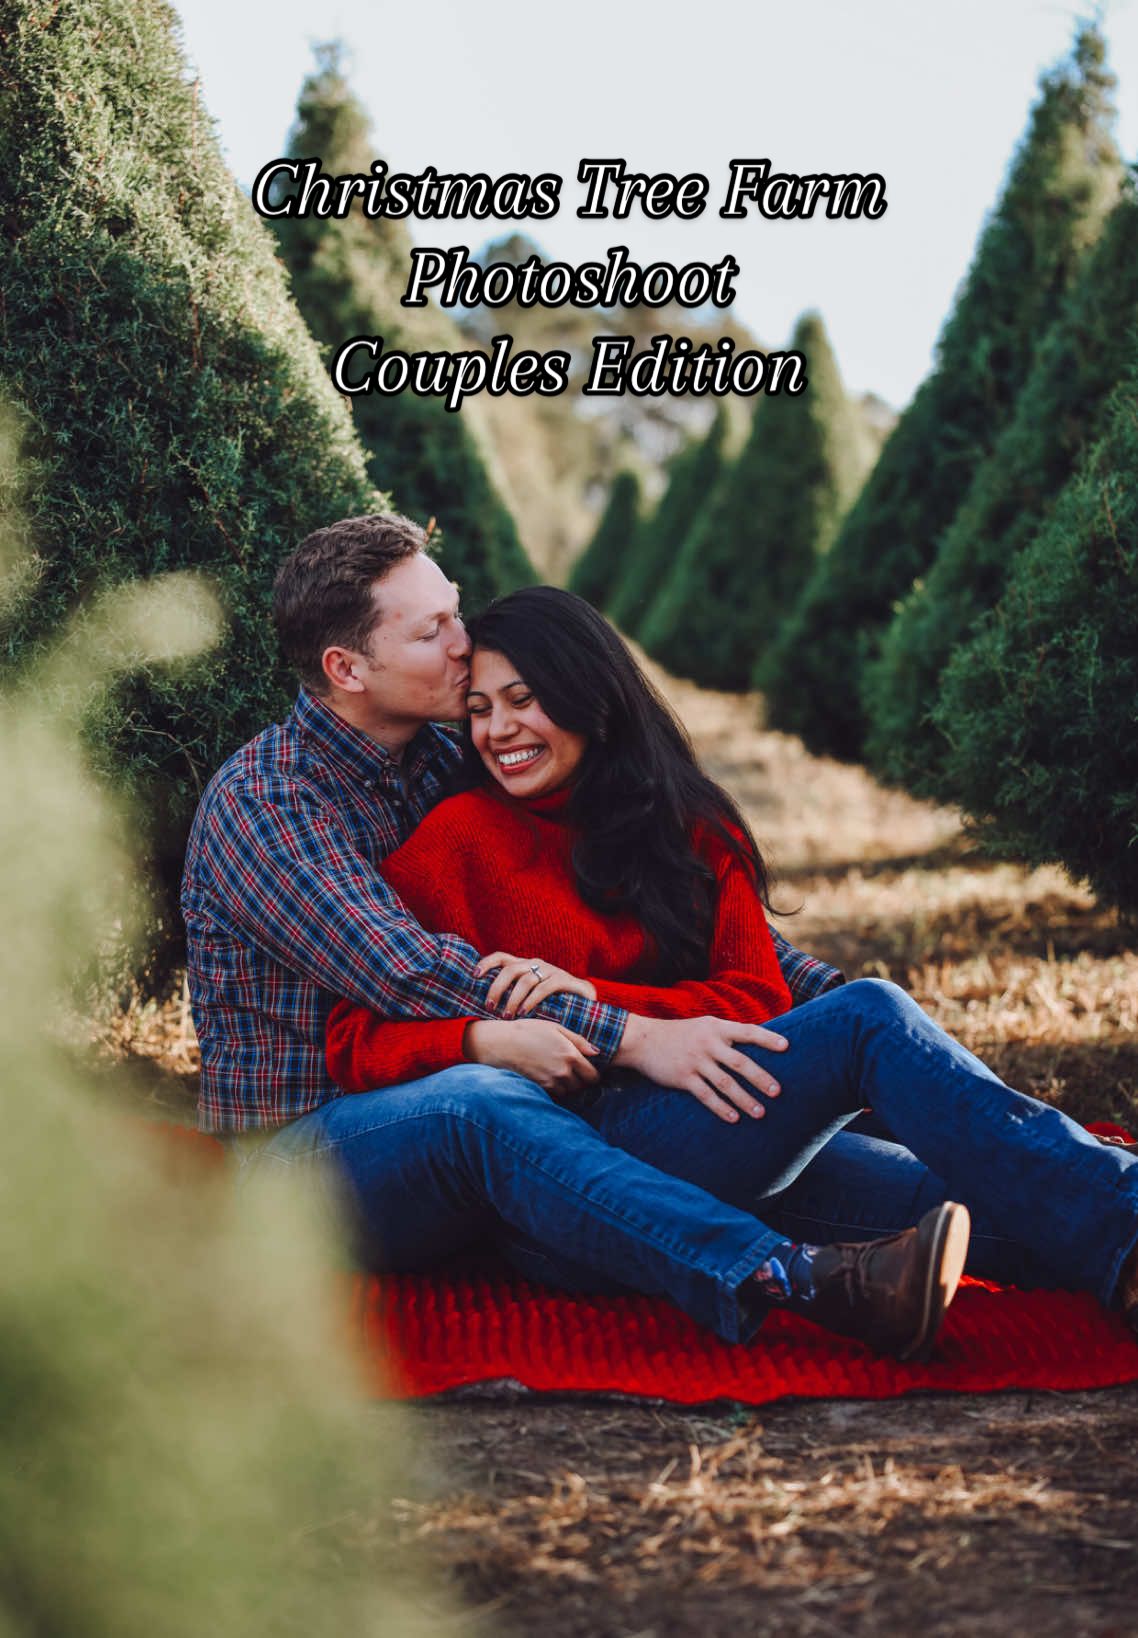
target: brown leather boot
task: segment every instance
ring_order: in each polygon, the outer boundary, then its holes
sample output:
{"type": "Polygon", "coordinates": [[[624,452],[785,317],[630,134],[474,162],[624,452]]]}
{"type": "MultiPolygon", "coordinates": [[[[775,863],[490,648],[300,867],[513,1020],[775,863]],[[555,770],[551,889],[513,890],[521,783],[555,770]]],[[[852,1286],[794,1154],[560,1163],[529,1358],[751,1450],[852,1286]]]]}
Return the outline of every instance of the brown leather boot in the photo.
{"type": "Polygon", "coordinates": [[[927,1213],[915,1227],[886,1238],[859,1244],[837,1244],[821,1247],[811,1264],[815,1295],[802,1312],[829,1330],[858,1339],[878,1351],[906,1360],[926,1358],[931,1351],[944,1315],[955,1294],[963,1269],[969,1243],[970,1217],[964,1205],[947,1202],[927,1213]]]}

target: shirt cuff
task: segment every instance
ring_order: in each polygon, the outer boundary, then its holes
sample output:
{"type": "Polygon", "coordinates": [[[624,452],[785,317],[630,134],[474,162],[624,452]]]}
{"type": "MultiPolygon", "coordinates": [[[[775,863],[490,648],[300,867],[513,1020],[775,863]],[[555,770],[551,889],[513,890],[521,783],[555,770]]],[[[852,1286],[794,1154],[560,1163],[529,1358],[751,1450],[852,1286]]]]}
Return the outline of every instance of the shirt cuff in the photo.
{"type": "Polygon", "coordinates": [[[565,1028],[584,1037],[597,1049],[597,1061],[602,1067],[610,1064],[620,1045],[629,1015],[625,1009],[591,1001],[573,994],[559,993],[552,996],[537,1009],[537,1014],[559,1023],[565,1028]]]}

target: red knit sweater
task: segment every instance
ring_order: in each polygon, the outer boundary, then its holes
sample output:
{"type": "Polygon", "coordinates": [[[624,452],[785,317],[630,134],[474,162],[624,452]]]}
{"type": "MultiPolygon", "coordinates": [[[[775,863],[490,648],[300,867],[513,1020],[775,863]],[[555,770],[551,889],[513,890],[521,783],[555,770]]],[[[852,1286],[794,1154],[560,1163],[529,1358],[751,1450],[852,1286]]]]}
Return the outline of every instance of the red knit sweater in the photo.
{"type": "MultiPolygon", "coordinates": [[[[450,798],[429,813],[406,843],[384,861],[382,873],[426,930],[459,935],[484,954],[497,950],[555,964],[594,983],[600,1001],[652,1018],[679,1018],[711,1015],[760,1024],[790,1009],[791,998],[779,966],[762,906],[743,868],[722,842],[708,833],[699,845],[700,856],[714,869],[719,889],[706,979],[652,985],[652,953],[648,936],[629,913],[605,914],[585,907],[576,891],[571,862],[574,833],[564,821],[567,791],[523,805],[488,787],[450,798]]],[[[389,1021],[357,1004],[341,1001],[332,1012],[327,1035],[327,1062],[332,1078],[348,1092],[363,1091],[429,1074],[463,1061],[463,1034],[470,1020],[389,1021]]]]}

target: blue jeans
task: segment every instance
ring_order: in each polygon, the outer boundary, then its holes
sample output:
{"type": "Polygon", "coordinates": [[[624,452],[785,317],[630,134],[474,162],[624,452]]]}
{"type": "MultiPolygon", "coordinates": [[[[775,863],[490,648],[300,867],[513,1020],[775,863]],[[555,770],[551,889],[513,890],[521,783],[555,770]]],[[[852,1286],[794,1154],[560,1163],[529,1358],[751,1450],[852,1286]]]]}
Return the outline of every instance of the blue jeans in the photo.
{"type": "Polygon", "coordinates": [[[521,1273],[574,1291],[628,1289],[665,1295],[730,1342],[749,1338],[766,1310],[749,1276],[782,1239],[862,1239],[908,1226],[944,1197],[968,1204],[977,1229],[969,1270],[986,1277],[1086,1289],[1109,1301],[1123,1261],[1138,1238],[1138,1158],[1099,1144],[1059,1111],[1008,1088],[978,1060],[941,1031],[900,988],[876,980],[859,980],[785,1014],[775,1026],[791,1043],[784,1054],[744,1049],[777,1077],[783,1089],[760,1120],[722,1121],[691,1096],[627,1074],[617,1076],[587,1108],[569,1110],[519,1075],[469,1064],[412,1083],[333,1100],[274,1133],[255,1163],[331,1161],[348,1203],[359,1256],[380,1271],[422,1271],[481,1241],[495,1244],[521,1273]],[[843,1131],[866,1102],[888,1123],[897,1144],[843,1131]]]}

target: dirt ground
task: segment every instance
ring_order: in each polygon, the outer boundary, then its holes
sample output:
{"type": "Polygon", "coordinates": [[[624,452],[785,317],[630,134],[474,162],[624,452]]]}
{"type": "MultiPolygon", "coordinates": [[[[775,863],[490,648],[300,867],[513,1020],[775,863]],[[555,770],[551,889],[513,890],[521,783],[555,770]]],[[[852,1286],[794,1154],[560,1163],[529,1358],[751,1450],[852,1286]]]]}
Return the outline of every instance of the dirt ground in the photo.
{"type": "Polygon", "coordinates": [[[493,1631],[551,1638],[681,1638],[749,1632],[788,1638],[923,1632],[929,1638],[987,1630],[1045,1638],[1138,1633],[1138,1392],[1136,1388],[1070,1395],[924,1396],[889,1402],[788,1402],[764,1408],[703,1411],[579,1400],[415,1407],[418,1480],[398,1509],[400,1527],[493,1631]]]}
{"type": "MultiPolygon", "coordinates": [[[[415,1542],[440,1581],[458,1587],[470,1616],[441,1625],[555,1638],[689,1638],[695,1634],[967,1634],[980,1627],[1035,1637],[1138,1634],[1138,1386],[1089,1395],[921,1396],[882,1404],[844,1401],[691,1409],[587,1398],[462,1400],[414,1407],[415,1460],[393,1523],[405,1542],[415,1542]]],[[[978,856],[953,815],[879,789],[860,771],[811,758],[798,742],[760,729],[758,701],[705,693],[664,680],[709,769],[736,794],[778,869],[786,935],[858,975],[891,976],[1012,1083],[1085,1118],[1138,1127],[1138,936],[1055,869],[1030,871],[978,856]]],[[[140,1103],[165,1117],[190,1118],[197,1051],[183,991],[158,999],[137,997],[103,1032],[107,1047],[130,1058],[140,1103]]],[[[392,1519],[360,1520],[364,1539],[388,1532],[392,1519]]],[[[388,1410],[374,1409],[377,1435],[388,1410]]]]}

